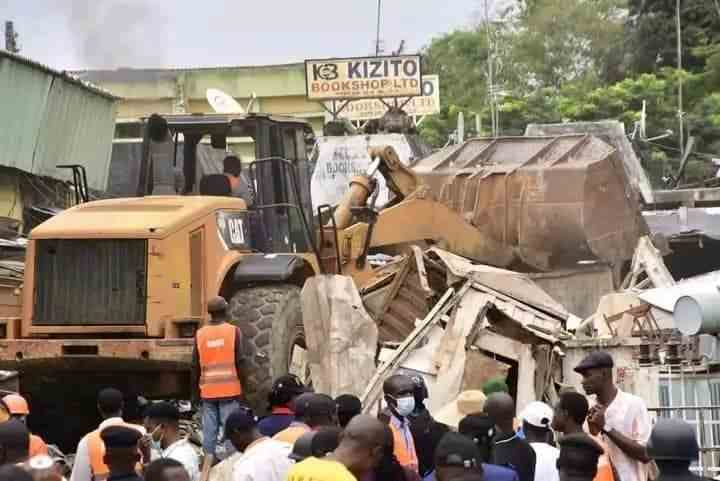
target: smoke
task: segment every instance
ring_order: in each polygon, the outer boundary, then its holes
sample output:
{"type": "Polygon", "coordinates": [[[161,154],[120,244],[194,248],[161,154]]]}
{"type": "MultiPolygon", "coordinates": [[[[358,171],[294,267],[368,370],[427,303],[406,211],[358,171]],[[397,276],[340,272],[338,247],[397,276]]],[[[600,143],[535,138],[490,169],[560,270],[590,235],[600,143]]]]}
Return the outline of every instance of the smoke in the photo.
{"type": "Polygon", "coordinates": [[[82,68],[155,67],[165,66],[168,43],[167,19],[164,14],[166,8],[172,8],[171,4],[149,0],[70,0],[72,5],[68,17],[71,34],[79,57],[84,64],[82,68]]]}

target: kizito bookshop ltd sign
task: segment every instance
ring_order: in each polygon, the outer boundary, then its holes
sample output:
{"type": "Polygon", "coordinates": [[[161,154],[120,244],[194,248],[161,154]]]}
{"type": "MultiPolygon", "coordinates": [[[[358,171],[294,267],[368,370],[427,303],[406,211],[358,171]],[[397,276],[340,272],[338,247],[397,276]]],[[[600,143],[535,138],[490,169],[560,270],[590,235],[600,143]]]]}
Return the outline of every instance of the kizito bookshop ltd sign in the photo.
{"type": "Polygon", "coordinates": [[[407,97],[420,96],[422,91],[421,55],[404,55],[402,56],[312,60],[306,60],[305,65],[307,96],[309,100],[340,100],[374,98],[407,97]]]}

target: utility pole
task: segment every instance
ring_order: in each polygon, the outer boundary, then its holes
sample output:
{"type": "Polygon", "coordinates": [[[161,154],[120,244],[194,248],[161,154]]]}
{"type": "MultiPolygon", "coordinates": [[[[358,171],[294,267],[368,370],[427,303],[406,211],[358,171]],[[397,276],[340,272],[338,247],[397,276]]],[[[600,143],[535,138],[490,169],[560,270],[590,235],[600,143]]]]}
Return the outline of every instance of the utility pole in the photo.
{"type": "Polygon", "coordinates": [[[488,0],[484,0],[484,9],[488,49],[488,91],[490,103],[491,115],[491,122],[492,136],[497,138],[498,132],[498,115],[495,95],[494,74],[494,44],[491,33],[490,26],[490,20],[488,0]]]}
{"type": "Polygon", "coordinates": [[[380,55],[380,38],[381,16],[381,1],[383,0],[378,0],[377,11],[377,16],[376,39],[376,50],[375,55],[378,56],[380,55]]]}
{"type": "Polygon", "coordinates": [[[18,34],[14,30],[14,25],[12,21],[5,21],[5,50],[12,53],[19,53],[20,50],[17,44],[17,40],[18,34]]]}
{"type": "Polygon", "coordinates": [[[679,132],[679,146],[681,159],[683,156],[685,147],[684,142],[684,121],[683,102],[682,53],[682,36],[681,13],[681,0],[676,0],[676,24],[677,46],[677,58],[678,80],[678,110],[679,132]]]}

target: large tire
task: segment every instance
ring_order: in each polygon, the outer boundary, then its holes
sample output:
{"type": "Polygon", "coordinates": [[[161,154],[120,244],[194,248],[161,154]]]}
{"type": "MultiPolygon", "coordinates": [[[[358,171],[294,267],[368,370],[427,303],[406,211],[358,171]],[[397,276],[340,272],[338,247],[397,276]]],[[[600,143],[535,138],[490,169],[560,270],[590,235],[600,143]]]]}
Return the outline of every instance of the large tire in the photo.
{"type": "Polygon", "coordinates": [[[257,413],[264,413],[267,408],[267,395],[271,388],[273,379],[288,372],[290,364],[293,345],[297,343],[304,344],[300,294],[300,288],[294,285],[277,284],[248,288],[237,291],[230,300],[231,321],[240,327],[244,336],[244,347],[246,355],[247,380],[244,392],[246,400],[257,413]]]}

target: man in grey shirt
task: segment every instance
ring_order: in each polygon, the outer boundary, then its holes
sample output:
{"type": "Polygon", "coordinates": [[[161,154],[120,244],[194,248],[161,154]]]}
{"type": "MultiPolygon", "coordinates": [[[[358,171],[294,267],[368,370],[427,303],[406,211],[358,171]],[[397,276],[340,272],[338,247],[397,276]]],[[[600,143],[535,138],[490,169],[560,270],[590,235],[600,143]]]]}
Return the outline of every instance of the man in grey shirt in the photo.
{"type": "Polygon", "coordinates": [[[248,207],[252,206],[254,202],[254,190],[251,185],[249,179],[243,174],[241,161],[237,156],[229,155],[223,161],[223,172],[229,180],[233,196],[241,198],[245,201],[248,207]]]}

